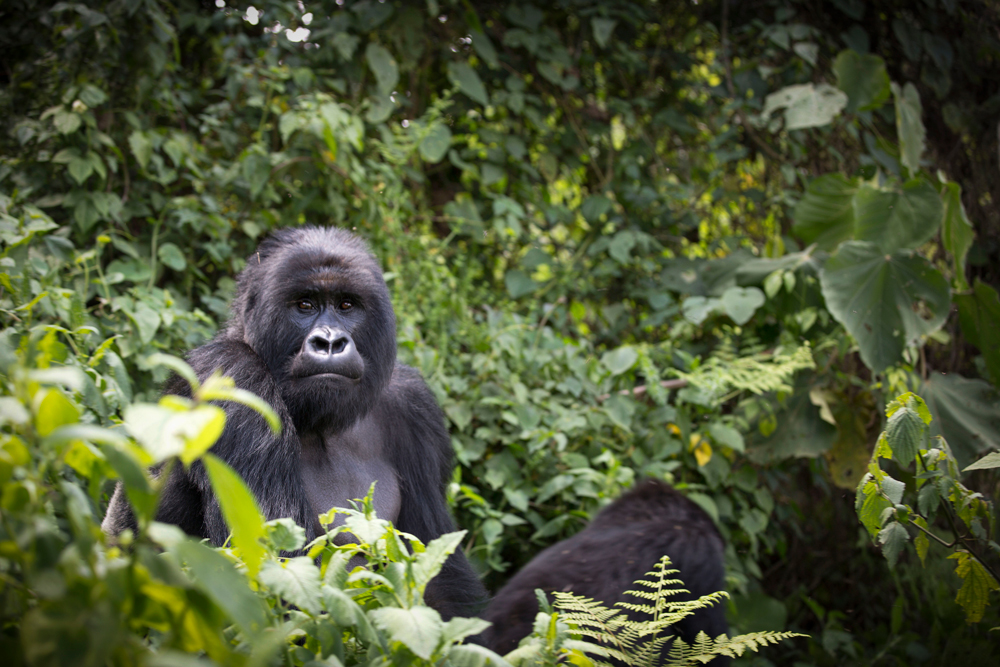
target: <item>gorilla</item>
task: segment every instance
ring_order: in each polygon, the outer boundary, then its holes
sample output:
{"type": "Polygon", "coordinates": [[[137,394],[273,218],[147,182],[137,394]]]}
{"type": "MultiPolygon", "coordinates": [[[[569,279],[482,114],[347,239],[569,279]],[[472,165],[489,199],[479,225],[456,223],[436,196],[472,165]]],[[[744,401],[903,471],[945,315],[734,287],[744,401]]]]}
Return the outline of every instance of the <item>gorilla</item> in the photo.
{"type": "MultiPolygon", "coordinates": [[[[275,437],[259,414],[240,404],[225,402],[226,429],[211,450],[242,476],[269,520],[289,516],[305,529],[309,539],[324,533],[317,515],[365,496],[372,482],[377,482],[373,499],[377,514],[425,543],[455,529],[446,504],[445,489],[453,468],[453,452],[442,413],[427,385],[415,370],[396,361],[395,316],[379,264],[360,238],[336,228],[305,227],[280,230],[264,240],[240,273],[228,323],[213,340],[189,353],[188,362],[202,380],[218,368],[235,380],[236,386],[261,396],[281,418],[282,432],[275,437]]],[[[220,546],[230,534],[203,466],[197,462],[188,470],[175,465],[163,490],[156,518],[220,546]]],[[[446,617],[474,614],[486,591],[461,551],[454,553],[426,590],[425,601],[446,617]]],[[[101,528],[109,535],[136,528],[136,521],[119,482],[101,528]]],[[[186,382],[174,376],[166,385],[165,392],[191,396],[186,382]]]]}
{"type": "MultiPolygon", "coordinates": [[[[669,556],[688,592],[671,596],[671,601],[690,600],[724,589],[723,541],[712,520],[701,508],[660,480],[645,479],[600,512],[583,531],[548,548],[535,557],[504,586],[490,603],[482,617],[493,624],[476,639],[502,656],[515,649],[521,639],[530,634],[538,609],[535,589],[570,592],[600,601],[608,607],[619,601],[641,603],[641,599],[624,595],[625,591],[635,589],[633,582],[645,577],[664,554],[669,556]]],[[[729,631],[722,607],[716,605],[697,611],[674,626],[677,636],[690,645],[701,630],[713,639],[729,631]]],[[[646,615],[628,611],[629,617],[635,620],[649,620],[646,615]]],[[[722,666],[730,661],[725,658],[717,658],[709,664],[722,666]]],[[[669,650],[669,643],[663,653],[664,660],[669,650]]]]}

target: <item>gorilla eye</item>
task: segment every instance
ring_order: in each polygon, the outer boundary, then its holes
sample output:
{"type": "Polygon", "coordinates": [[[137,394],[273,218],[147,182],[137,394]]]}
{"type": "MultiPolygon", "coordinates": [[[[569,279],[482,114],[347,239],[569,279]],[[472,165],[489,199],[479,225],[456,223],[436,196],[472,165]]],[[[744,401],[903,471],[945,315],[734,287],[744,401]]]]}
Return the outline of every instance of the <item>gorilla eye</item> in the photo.
{"type": "Polygon", "coordinates": [[[352,300],[344,298],[339,302],[338,307],[341,310],[349,310],[354,307],[354,303],[352,300]]]}
{"type": "Polygon", "coordinates": [[[301,299],[296,302],[297,308],[301,311],[310,311],[315,308],[314,304],[309,300],[305,299],[301,299]]]}

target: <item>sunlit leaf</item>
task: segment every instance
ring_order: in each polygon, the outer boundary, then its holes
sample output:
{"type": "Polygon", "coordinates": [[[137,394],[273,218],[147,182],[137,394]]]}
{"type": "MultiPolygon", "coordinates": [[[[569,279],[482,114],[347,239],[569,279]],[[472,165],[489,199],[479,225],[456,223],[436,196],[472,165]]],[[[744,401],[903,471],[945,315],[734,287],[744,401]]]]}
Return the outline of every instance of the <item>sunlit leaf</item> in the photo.
{"type": "Polygon", "coordinates": [[[209,476],[215,496],[218,500],[224,517],[232,533],[233,545],[240,550],[251,577],[256,575],[265,552],[262,541],[266,540],[265,520],[256,500],[241,477],[222,460],[210,454],[206,454],[202,459],[209,476]]]}

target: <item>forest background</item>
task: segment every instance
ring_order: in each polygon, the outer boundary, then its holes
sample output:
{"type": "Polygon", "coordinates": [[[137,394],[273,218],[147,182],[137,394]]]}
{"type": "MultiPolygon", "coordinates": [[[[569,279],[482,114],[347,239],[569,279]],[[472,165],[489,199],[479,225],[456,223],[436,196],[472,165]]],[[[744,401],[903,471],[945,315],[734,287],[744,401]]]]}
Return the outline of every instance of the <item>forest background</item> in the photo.
{"type": "MultiPolygon", "coordinates": [[[[643,474],[668,479],[711,515],[726,538],[730,620],[736,631],[793,630],[811,635],[776,646],[743,664],[993,664],[1000,653],[995,502],[1000,491],[996,457],[961,471],[1000,446],[1000,154],[1000,8],[993,2],[965,0],[851,0],[458,2],[130,0],[52,3],[6,0],[0,10],[0,305],[3,321],[2,506],[3,646],[31,664],[100,664],[136,649],[112,572],[96,566],[108,555],[97,527],[116,477],[142,481],[143,456],[134,445],[85,434],[51,439],[59,427],[115,427],[156,449],[129,428],[129,407],[155,402],[170,369],[155,352],[179,356],[211,337],[226,316],[235,276],[264,234],[277,227],[310,223],[343,226],[365,237],[384,267],[397,314],[400,359],[421,370],[444,410],[459,461],[448,493],[459,525],[468,530],[463,547],[493,591],[543,547],[580,529],[591,515],[643,474]],[[916,427],[885,415],[924,415],[916,427]]],[[[179,619],[195,607],[223,637],[228,610],[204,584],[167,580],[154,598],[179,619]]],[[[220,643],[191,633],[178,647],[231,658],[220,643]]]]}

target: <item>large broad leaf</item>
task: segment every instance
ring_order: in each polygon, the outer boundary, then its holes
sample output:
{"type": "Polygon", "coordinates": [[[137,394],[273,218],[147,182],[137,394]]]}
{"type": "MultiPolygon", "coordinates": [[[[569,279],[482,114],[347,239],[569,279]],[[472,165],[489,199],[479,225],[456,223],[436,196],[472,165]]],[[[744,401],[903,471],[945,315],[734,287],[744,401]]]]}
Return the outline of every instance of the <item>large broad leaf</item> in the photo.
{"type": "Polygon", "coordinates": [[[965,276],[965,261],[967,253],[973,241],[974,234],[973,227],[967,216],[961,200],[961,188],[957,183],[949,182],[944,187],[942,194],[944,205],[942,240],[946,249],[953,257],[955,276],[960,287],[967,287],[965,276]]]}
{"type": "Polygon", "coordinates": [[[875,373],[899,361],[904,348],[937,329],[945,322],[950,306],[950,290],[944,278],[926,259],[903,251],[887,254],[870,242],[849,241],[842,244],[826,264],[821,274],[822,291],[830,311],[857,341],[862,359],[875,373]]]}
{"type": "Polygon", "coordinates": [[[287,601],[315,616],[319,614],[322,607],[320,572],[315,563],[308,557],[303,556],[289,559],[283,562],[267,561],[261,569],[259,579],[264,585],[287,601]]]}
{"type": "Polygon", "coordinates": [[[956,295],[955,299],[958,306],[960,322],[964,336],[973,345],[977,347],[983,356],[990,376],[995,384],[1000,384],[1000,298],[993,288],[977,279],[971,294],[956,295]]]}
{"type": "Polygon", "coordinates": [[[838,87],[848,95],[847,111],[852,112],[874,109],[880,107],[890,96],[890,81],[883,58],[875,55],[862,55],[850,49],[841,52],[836,59],[833,68],[837,77],[838,87]]]}
{"type": "Polygon", "coordinates": [[[774,462],[790,458],[815,457],[827,451],[832,445],[837,434],[836,428],[822,419],[818,408],[810,402],[808,389],[804,387],[797,387],[795,393],[786,400],[785,409],[776,415],[777,427],[768,437],[761,437],[759,433],[755,434],[748,448],[749,458],[759,462],[774,462]]]}
{"type": "Polygon", "coordinates": [[[854,196],[855,239],[875,243],[882,252],[889,253],[902,248],[915,248],[934,237],[940,226],[943,215],[943,207],[940,196],[930,183],[920,178],[908,182],[900,189],[878,189],[867,185],[860,188],[854,196]]]}
{"type": "Polygon", "coordinates": [[[925,140],[926,132],[922,120],[922,108],[918,91],[912,83],[907,83],[902,88],[893,82],[891,86],[895,102],[897,127],[901,156],[901,162],[909,171],[911,175],[915,175],[919,169],[920,158],[925,148],[925,140]]]}
{"type": "Polygon", "coordinates": [[[848,96],[839,90],[827,84],[810,84],[791,85],[767,96],[762,114],[766,118],[778,109],[784,108],[785,130],[801,129],[829,124],[847,104],[848,96]]]}
{"type": "Polygon", "coordinates": [[[1000,398],[992,386],[981,380],[965,378],[957,374],[932,373],[921,386],[919,393],[924,399],[933,416],[930,426],[932,435],[942,435],[950,446],[961,468],[970,464],[989,449],[1000,449],[1000,398]]]}
{"type": "Polygon", "coordinates": [[[815,243],[824,250],[832,251],[840,242],[852,238],[854,227],[854,217],[853,198],[857,188],[856,183],[839,174],[828,174],[812,180],[807,188],[806,192],[793,211],[793,232],[806,243],[815,243]]]}
{"type": "Polygon", "coordinates": [[[720,300],[720,304],[724,312],[738,325],[742,325],[749,321],[757,309],[765,303],[764,293],[758,287],[739,287],[735,286],[727,289],[723,294],[720,300]]]}
{"type": "Polygon", "coordinates": [[[448,126],[443,123],[434,123],[421,141],[418,148],[421,157],[425,162],[435,163],[439,162],[447,153],[451,143],[452,134],[448,126]]]}

